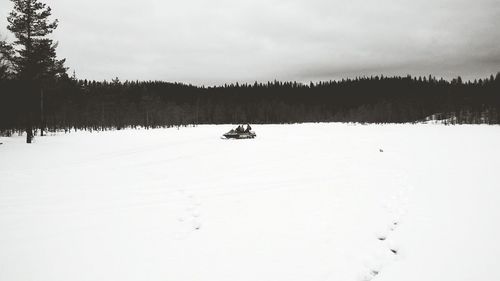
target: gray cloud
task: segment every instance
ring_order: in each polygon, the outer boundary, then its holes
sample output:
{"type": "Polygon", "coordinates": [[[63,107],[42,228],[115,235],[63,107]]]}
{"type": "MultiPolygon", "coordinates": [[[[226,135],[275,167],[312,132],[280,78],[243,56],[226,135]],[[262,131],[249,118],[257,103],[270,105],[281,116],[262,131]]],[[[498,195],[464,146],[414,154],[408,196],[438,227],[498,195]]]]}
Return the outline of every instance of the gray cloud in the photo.
{"type": "MultiPolygon", "coordinates": [[[[53,36],[60,42],[59,55],[67,58],[68,66],[76,70],[78,77],[102,80],[117,76],[122,79],[157,79],[202,84],[214,84],[237,81],[243,82],[264,81],[275,79],[309,81],[376,74],[393,75],[434,75],[448,78],[459,75],[467,79],[488,75],[500,70],[500,4],[498,0],[381,0],[377,1],[361,0],[342,1],[334,0],[189,0],[183,1],[143,0],[139,1],[107,0],[70,1],[66,0],[45,0],[53,9],[54,16],[60,20],[60,27],[53,36]]],[[[1,1],[0,12],[2,27],[6,24],[5,17],[11,7],[9,1],[1,1]]]]}

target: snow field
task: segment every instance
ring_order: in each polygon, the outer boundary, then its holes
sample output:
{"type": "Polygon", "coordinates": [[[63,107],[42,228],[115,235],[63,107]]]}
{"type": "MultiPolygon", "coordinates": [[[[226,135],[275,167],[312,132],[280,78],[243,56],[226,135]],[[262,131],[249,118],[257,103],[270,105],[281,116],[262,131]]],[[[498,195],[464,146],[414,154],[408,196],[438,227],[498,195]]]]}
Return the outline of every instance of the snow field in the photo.
{"type": "Polygon", "coordinates": [[[305,124],[301,125],[253,125],[258,137],[252,140],[223,140],[219,137],[232,127],[227,125],[175,129],[129,130],[95,133],[80,132],[37,138],[34,145],[24,145],[22,137],[1,138],[0,157],[0,280],[287,280],[500,280],[496,265],[500,252],[500,177],[497,172],[500,162],[500,126],[389,125],[305,124]]]}

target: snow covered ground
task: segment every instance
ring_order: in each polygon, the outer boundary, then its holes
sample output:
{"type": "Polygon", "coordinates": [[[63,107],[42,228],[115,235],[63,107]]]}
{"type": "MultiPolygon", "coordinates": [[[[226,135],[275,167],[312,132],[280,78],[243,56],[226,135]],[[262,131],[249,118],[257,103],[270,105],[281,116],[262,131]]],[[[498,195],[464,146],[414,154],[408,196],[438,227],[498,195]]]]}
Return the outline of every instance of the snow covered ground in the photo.
{"type": "Polygon", "coordinates": [[[36,144],[26,145],[22,137],[1,138],[0,153],[0,280],[83,281],[171,280],[180,281],[208,280],[229,281],[403,280],[500,280],[500,126],[387,125],[304,124],[253,126],[258,136],[255,140],[223,140],[219,137],[232,127],[227,125],[177,129],[131,130],[95,133],[81,132],[36,138],[36,144]]]}

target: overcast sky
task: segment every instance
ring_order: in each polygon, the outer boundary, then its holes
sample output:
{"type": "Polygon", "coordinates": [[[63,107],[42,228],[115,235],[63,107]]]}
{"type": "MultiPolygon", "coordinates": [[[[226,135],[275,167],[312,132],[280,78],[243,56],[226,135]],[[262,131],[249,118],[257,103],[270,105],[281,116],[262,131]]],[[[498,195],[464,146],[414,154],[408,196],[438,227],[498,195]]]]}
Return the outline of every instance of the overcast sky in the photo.
{"type": "MultiPolygon", "coordinates": [[[[481,77],[500,71],[500,0],[247,0],[43,0],[53,9],[53,17],[59,19],[60,24],[53,36],[59,42],[58,55],[66,58],[71,71],[75,70],[78,77],[98,80],[109,79],[117,76],[122,80],[164,80],[209,85],[233,82],[280,80],[316,81],[375,74],[394,75],[432,75],[448,78],[460,75],[466,79],[481,77]]],[[[12,6],[9,0],[0,0],[0,32],[10,40],[14,37],[6,29],[6,17],[12,6]]]]}

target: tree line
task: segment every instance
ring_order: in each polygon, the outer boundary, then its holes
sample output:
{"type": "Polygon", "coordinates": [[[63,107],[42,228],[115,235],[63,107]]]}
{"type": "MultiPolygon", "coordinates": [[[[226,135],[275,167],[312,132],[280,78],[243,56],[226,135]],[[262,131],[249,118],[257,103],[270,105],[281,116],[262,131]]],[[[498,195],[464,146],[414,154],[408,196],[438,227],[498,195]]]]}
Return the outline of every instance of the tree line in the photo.
{"type": "Polygon", "coordinates": [[[248,84],[233,84],[216,87],[198,87],[190,85],[157,81],[140,82],[136,81],[120,82],[117,78],[110,82],[102,82],[63,78],[45,87],[43,98],[37,99],[38,105],[28,117],[24,111],[25,99],[22,94],[25,86],[16,80],[0,80],[2,90],[0,116],[2,130],[23,130],[27,122],[34,121],[36,127],[48,130],[61,130],[71,128],[94,130],[119,129],[126,127],[156,127],[198,124],[245,123],[345,122],[397,123],[422,121],[431,116],[440,119],[448,119],[454,123],[481,123],[500,124],[500,73],[493,77],[464,83],[457,79],[450,81],[435,78],[395,77],[370,77],[305,84],[294,82],[275,82],[248,84]]]}
{"type": "Polygon", "coordinates": [[[242,123],[352,122],[373,123],[392,123],[417,122],[429,119],[442,119],[450,123],[477,123],[500,124],[500,72],[484,79],[465,82],[459,77],[450,81],[433,77],[394,77],[374,76],[313,83],[283,82],[277,81],[248,84],[227,84],[222,86],[204,87],[159,81],[121,81],[117,78],[110,81],[90,81],[68,76],[63,61],[56,58],[56,44],[46,37],[57,27],[57,21],[49,21],[51,9],[37,0],[12,0],[15,5],[8,19],[9,23],[8,29],[13,32],[17,40],[12,44],[0,41],[0,134],[6,135],[25,131],[29,143],[36,132],[77,129],[84,130],[104,130],[138,126],[149,128],[201,124],[242,123]]]}

